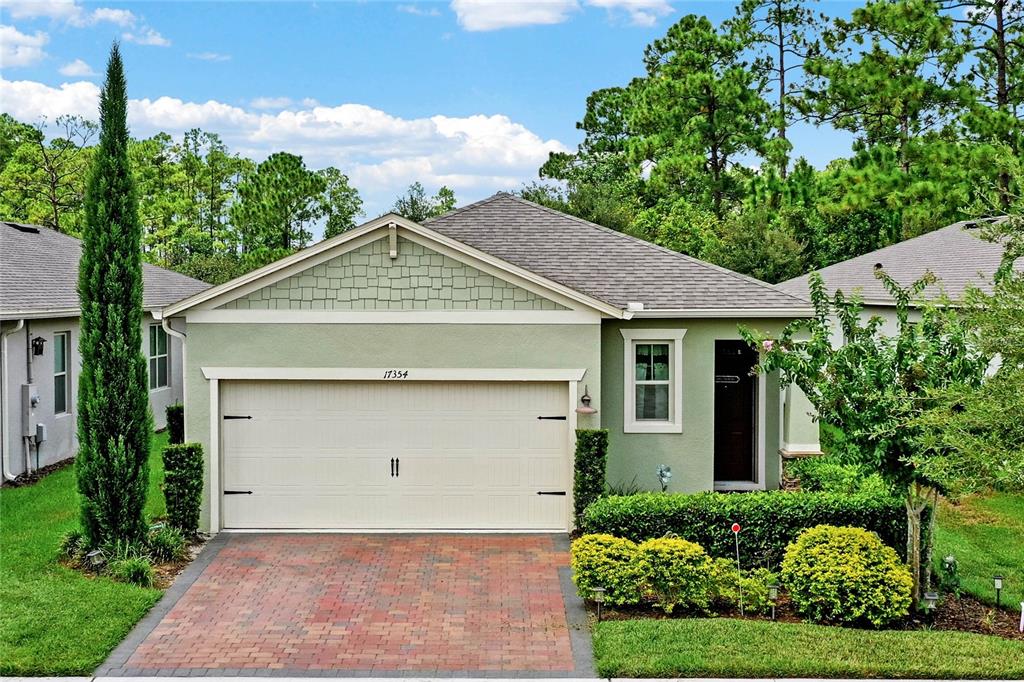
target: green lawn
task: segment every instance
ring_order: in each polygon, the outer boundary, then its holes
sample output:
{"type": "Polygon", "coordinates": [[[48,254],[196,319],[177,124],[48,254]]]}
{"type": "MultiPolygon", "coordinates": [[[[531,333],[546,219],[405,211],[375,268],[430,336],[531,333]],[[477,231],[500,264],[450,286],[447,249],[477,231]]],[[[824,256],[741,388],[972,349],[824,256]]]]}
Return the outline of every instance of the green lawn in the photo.
{"type": "MultiPolygon", "coordinates": [[[[46,477],[34,485],[0,491],[0,658],[0,676],[37,675],[89,675],[160,597],[160,590],[139,588],[100,577],[91,578],[57,564],[58,545],[63,534],[77,525],[78,507],[74,468],[68,467],[46,477]]],[[[168,440],[165,432],[154,437],[150,460],[150,486],[146,513],[151,517],[164,514],[164,502],[159,487],[163,476],[160,452],[168,440]]]]}
{"type": "Polygon", "coordinates": [[[607,677],[849,677],[987,678],[1024,679],[1024,643],[988,636],[956,632],[873,631],[811,625],[728,619],[695,619],[606,621],[597,625],[593,640],[598,676],[607,677]]]}
{"type": "Polygon", "coordinates": [[[1005,578],[1001,604],[1016,611],[1024,599],[1024,495],[992,494],[967,499],[957,506],[942,504],[937,522],[934,556],[938,565],[945,555],[953,554],[957,557],[963,590],[989,603],[994,603],[993,575],[1001,575],[1005,578]]]}

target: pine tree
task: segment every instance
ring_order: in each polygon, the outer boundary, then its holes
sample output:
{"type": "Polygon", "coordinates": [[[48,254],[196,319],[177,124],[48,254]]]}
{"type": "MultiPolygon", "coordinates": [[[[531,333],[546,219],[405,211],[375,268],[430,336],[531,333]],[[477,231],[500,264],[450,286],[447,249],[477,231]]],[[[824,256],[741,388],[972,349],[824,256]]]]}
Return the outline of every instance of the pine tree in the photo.
{"type": "Polygon", "coordinates": [[[81,356],[78,401],[78,429],[79,449],[76,466],[83,530],[91,547],[115,540],[137,542],[144,538],[147,527],[143,513],[148,481],[148,457],[152,426],[148,403],[146,361],[142,354],[143,289],[141,251],[142,230],[133,178],[129,168],[126,81],[117,43],[111,49],[105,82],[100,97],[100,137],[86,189],[83,240],[78,285],[81,308],[80,352],[81,356]]]}

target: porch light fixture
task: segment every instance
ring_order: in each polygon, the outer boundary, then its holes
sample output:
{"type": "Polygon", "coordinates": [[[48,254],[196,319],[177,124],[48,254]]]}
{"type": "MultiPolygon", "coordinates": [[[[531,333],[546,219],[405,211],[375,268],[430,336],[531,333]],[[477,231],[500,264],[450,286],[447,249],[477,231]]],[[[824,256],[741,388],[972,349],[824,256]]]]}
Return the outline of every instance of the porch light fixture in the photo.
{"type": "Polygon", "coordinates": [[[103,564],[104,558],[104,552],[100,549],[96,549],[87,553],[86,557],[92,567],[97,567],[103,564]]]}
{"type": "Polygon", "coordinates": [[[995,575],[993,579],[994,586],[996,595],[996,606],[999,607],[1000,605],[1001,590],[1003,589],[1003,576],[999,575],[995,575]]]}
{"type": "Polygon", "coordinates": [[[925,604],[924,605],[925,610],[929,617],[933,616],[940,595],[936,592],[926,592],[924,595],[925,604]]]}
{"type": "Polygon", "coordinates": [[[40,336],[39,336],[32,339],[31,344],[32,352],[34,356],[39,356],[43,355],[46,339],[40,336]]]}
{"type": "Polygon", "coordinates": [[[605,595],[606,589],[601,587],[591,588],[591,598],[597,606],[597,618],[600,623],[602,617],[602,607],[605,600],[605,595]]]}
{"type": "Polygon", "coordinates": [[[592,399],[589,395],[589,387],[585,385],[585,390],[583,395],[580,399],[581,405],[575,409],[575,413],[583,415],[590,415],[595,414],[599,411],[590,405],[592,399]]]}
{"type": "Polygon", "coordinates": [[[776,621],[776,604],[779,593],[779,583],[772,583],[768,585],[768,597],[771,607],[771,619],[776,621]]]}

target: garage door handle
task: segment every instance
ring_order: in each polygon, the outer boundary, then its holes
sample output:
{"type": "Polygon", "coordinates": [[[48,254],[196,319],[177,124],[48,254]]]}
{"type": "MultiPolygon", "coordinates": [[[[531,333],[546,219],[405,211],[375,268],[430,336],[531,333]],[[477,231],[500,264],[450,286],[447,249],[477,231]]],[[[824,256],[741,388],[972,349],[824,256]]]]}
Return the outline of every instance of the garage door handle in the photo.
{"type": "Polygon", "coordinates": [[[536,494],[541,495],[566,496],[566,491],[538,491],[536,494]]]}
{"type": "Polygon", "coordinates": [[[238,490],[227,490],[223,491],[223,495],[249,495],[253,494],[253,491],[249,490],[248,491],[238,490]]]}
{"type": "Polygon", "coordinates": [[[224,415],[223,418],[225,420],[251,420],[253,416],[249,415],[224,415]]]}
{"type": "Polygon", "coordinates": [[[391,477],[395,477],[395,458],[391,458],[390,462],[391,466],[391,477]]]}
{"type": "Polygon", "coordinates": [[[565,420],[568,418],[565,416],[538,416],[537,419],[540,420],[565,420]]]}

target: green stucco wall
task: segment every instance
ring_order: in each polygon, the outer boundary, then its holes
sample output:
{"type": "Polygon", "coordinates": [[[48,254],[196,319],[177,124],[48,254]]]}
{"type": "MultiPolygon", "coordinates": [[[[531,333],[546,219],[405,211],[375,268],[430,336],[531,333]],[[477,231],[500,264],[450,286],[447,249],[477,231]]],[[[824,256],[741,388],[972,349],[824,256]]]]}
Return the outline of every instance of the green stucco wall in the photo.
{"type": "MultiPolygon", "coordinates": [[[[602,426],[609,430],[608,482],[612,485],[628,485],[634,482],[643,489],[661,489],[655,473],[659,463],[671,466],[673,473],[670,491],[691,492],[712,489],[714,482],[714,353],[716,340],[739,339],[738,324],[766,331],[778,332],[785,322],[771,319],[733,320],[688,319],[668,320],[645,319],[633,321],[606,321],[602,326],[602,402],[600,406],[602,426]],[[640,329],[687,329],[682,344],[683,381],[682,412],[682,433],[659,434],[624,433],[623,340],[620,330],[625,327],[640,329]]],[[[777,375],[768,375],[765,394],[765,430],[759,437],[765,439],[765,475],[767,488],[779,486],[780,390],[777,375]]]]}
{"type": "MultiPolygon", "coordinates": [[[[209,383],[200,371],[202,367],[490,368],[536,368],[585,369],[587,383],[596,404],[600,404],[601,325],[421,324],[252,324],[193,323],[187,326],[186,381],[186,438],[203,444],[209,454],[209,383]]],[[[209,485],[205,489],[201,524],[207,529],[209,522],[209,485]]],[[[597,426],[597,417],[580,417],[579,427],[597,426]]]]}
{"type": "Polygon", "coordinates": [[[221,309],[383,310],[566,310],[564,306],[406,239],[397,239],[397,257],[392,259],[389,254],[389,240],[385,238],[371,242],[297,274],[222,305],[221,309]]]}

